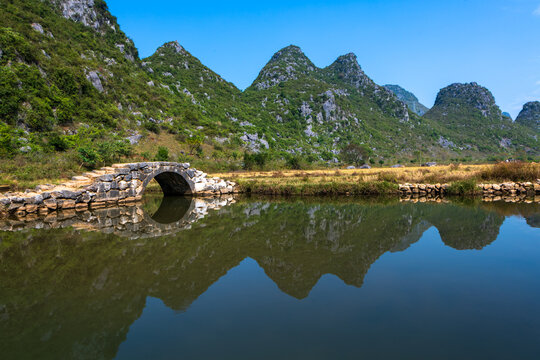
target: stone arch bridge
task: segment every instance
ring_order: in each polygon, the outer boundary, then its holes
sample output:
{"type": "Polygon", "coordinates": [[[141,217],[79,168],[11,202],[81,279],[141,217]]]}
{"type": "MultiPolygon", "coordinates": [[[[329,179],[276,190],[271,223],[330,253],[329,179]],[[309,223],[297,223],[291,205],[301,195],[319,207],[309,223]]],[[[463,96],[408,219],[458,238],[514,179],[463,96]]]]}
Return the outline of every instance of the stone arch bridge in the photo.
{"type": "Polygon", "coordinates": [[[143,162],[137,163],[114,164],[114,165],[73,177],[71,181],[58,185],[38,185],[35,190],[27,190],[23,193],[10,193],[0,194],[0,213],[21,215],[36,213],[46,213],[60,209],[64,210],[68,209],[83,210],[90,208],[101,208],[111,205],[124,204],[140,200],[148,184],[154,179],[159,183],[165,196],[185,195],[192,196],[218,196],[224,194],[230,194],[235,192],[235,183],[217,178],[208,178],[206,173],[190,167],[190,163],[160,162],[143,162]]]}

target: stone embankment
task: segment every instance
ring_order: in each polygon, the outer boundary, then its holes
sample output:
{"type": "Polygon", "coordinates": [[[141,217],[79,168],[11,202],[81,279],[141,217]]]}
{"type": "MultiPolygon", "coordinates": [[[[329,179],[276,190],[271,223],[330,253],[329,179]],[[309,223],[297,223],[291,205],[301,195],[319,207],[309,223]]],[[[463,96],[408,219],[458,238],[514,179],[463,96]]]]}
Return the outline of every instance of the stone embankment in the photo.
{"type": "Polygon", "coordinates": [[[59,210],[72,210],[81,211],[131,203],[136,202],[140,200],[147,185],[153,178],[157,181],[166,195],[218,196],[235,192],[235,183],[216,178],[208,178],[204,172],[191,168],[188,163],[159,162],[146,162],[142,163],[117,164],[73,177],[71,181],[58,185],[39,185],[33,190],[27,190],[23,193],[8,193],[0,194],[0,215],[6,215],[10,214],[20,216],[37,213],[42,215],[59,210]]]}
{"type": "MultiPolygon", "coordinates": [[[[509,182],[498,184],[478,184],[478,193],[483,195],[485,197],[520,196],[531,196],[540,195],[540,178],[535,183],[531,182],[509,182]]],[[[420,196],[448,195],[450,184],[413,184],[407,183],[405,184],[399,184],[400,195],[409,196],[415,195],[420,196]]]]}

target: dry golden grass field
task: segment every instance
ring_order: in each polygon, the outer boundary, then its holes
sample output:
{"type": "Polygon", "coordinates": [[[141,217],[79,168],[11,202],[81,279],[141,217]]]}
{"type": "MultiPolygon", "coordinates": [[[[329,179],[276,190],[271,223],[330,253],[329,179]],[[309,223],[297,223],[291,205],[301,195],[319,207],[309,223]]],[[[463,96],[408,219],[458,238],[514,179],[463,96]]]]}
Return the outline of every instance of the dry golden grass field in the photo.
{"type": "Polygon", "coordinates": [[[473,179],[482,180],[505,181],[534,180],[540,176],[540,163],[509,163],[507,164],[461,165],[447,165],[428,167],[376,168],[368,169],[309,170],[256,171],[247,171],[216,173],[211,175],[227,179],[240,180],[254,180],[272,183],[305,181],[316,182],[338,181],[357,182],[385,181],[403,183],[445,183],[473,179]]]}
{"type": "Polygon", "coordinates": [[[540,176],[540,163],[522,163],[516,162],[512,163],[488,164],[482,165],[457,165],[459,164],[426,167],[379,168],[365,169],[315,170],[256,171],[216,173],[211,175],[237,182],[242,190],[260,193],[277,194],[338,194],[342,193],[359,194],[380,194],[397,192],[397,184],[412,183],[437,184],[462,182],[466,181],[471,183],[517,181],[536,181],[540,176]]]}

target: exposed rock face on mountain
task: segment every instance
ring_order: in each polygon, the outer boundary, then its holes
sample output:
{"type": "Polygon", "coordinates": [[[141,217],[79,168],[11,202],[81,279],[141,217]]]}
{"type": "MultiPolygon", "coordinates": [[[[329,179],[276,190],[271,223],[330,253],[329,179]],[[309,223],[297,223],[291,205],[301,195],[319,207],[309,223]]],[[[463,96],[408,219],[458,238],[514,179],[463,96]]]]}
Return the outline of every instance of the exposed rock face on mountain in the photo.
{"type": "Polygon", "coordinates": [[[114,30],[114,26],[108,18],[99,10],[103,10],[102,2],[99,2],[97,6],[93,0],[53,0],[53,2],[59,4],[62,11],[62,14],[65,18],[80,22],[87,26],[97,29],[103,26],[111,26],[114,30]]]}
{"type": "Polygon", "coordinates": [[[391,91],[377,84],[367,76],[361,68],[354,53],[350,53],[345,55],[338,57],[335,62],[323,70],[323,73],[330,79],[338,83],[343,82],[359,90],[361,96],[368,96],[376,103],[387,112],[396,117],[402,121],[408,121],[409,119],[407,108],[391,91]]]}
{"type": "Polygon", "coordinates": [[[375,86],[375,84],[363,71],[358,63],[356,55],[352,53],[348,53],[348,54],[340,56],[329,66],[323,70],[329,78],[334,78],[334,80],[339,80],[358,89],[371,86],[375,86]]]}
{"type": "Polygon", "coordinates": [[[412,93],[406,90],[398,85],[385,85],[385,89],[386,88],[393,92],[398,98],[400,100],[406,104],[410,110],[420,116],[424,115],[429,109],[425,106],[419,102],[418,98],[412,93]]]}
{"type": "Polygon", "coordinates": [[[523,108],[517,117],[515,122],[531,128],[537,131],[540,131],[540,101],[535,101],[533,102],[529,102],[524,105],[523,108]]]}
{"type": "Polygon", "coordinates": [[[481,86],[474,82],[466,84],[455,83],[440,90],[438,94],[433,108],[434,112],[441,112],[443,117],[449,115],[444,111],[451,111],[468,112],[472,115],[478,113],[487,119],[500,120],[503,115],[496,104],[493,96],[487,88],[481,86]]]}
{"type": "Polygon", "coordinates": [[[304,54],[298,46],[291,45],[275,53],[270,60],[262,70],[257,78],[252,85],[259,89],[266,89],[287,81],[296,80],[300,77],[311,73],[315,70],[315,66],[312,63],[304,54]]]}

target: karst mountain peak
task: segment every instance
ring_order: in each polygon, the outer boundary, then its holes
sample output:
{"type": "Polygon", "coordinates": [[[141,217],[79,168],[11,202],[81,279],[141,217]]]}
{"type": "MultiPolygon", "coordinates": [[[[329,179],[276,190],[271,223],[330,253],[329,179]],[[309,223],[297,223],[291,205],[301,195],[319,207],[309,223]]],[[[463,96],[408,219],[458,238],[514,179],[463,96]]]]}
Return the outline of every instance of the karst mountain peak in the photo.
{"type": "Polygon", "coordinates": [[[339,56],[327,66],[317,67],[298,45],[288,45],[272,54],[251,85],[243,91],[204,64],[182,44],[183,33],[160,46],[151,56],[140,59],[134,43],[122,30],[103,0],[11,0],[5,16],[0,19],[0,63],[5,81],[0,118],[10,135],[4,152],[12,156],[33,148],[17,138],[28,138],[20,131],[54,133],[68,131],[76,135],[84,126],[92,126],[121,138],[148,136],[148,132],[176,134],[183,141],[196,133],[210,146],[215,143],[224,144],[241,152],[271,151],[281,158],[297,155],[313,157],[317,161],[338,162],[343,149],[350,143],[364,144],[370,148],[376,161],[399,157],[408,162],[417,151],[435,156],[485,156],[489,154],[523,150],[534,155],[539,153],[538,112],[532,104],[527,105],[518,121],[512,122],[502,115],[491,92],[475,83],[451,85],[441,90],[434,107],[428,111],[413,94],[394,86],[380,86],[366,73],[352,51],[339,56]]]}

